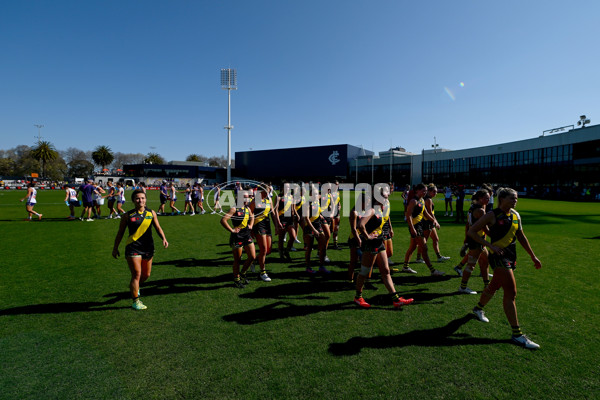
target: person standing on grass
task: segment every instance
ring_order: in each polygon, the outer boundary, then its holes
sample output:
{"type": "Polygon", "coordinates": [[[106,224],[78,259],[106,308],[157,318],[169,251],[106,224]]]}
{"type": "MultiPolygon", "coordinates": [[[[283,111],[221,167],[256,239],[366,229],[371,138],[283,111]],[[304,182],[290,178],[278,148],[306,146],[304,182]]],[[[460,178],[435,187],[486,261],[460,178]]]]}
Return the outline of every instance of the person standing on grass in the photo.
{"type": "Polygon", "coordinates": [[[158,221],[157,214],[152,210],[146,208],[146,195],[143,191],[138,189],[133,191],[131,198],[135,208],[123,215],[115,240],[112,255],[116,259],[120,256],[119,245],[127,228],[129,232],[129,236],[126,243],[125,252],[125,256],[131,273],[130,288],[130,293],[133,301],[132,308],[136,310],[143,310],[147,308],[140,299],[140,285],[150,277],[154,252],[154,244],[152,234],[152,226],[154,228],[161,239],[164,248],[167,249],[169,244],[163,231],[158,221]]]}
{"type": "Polygon", "coordinates": [[[175,215],[175,213],[179,214],[182,212],[176,208],[175,203],[177,199],[177,190],[176,190],[174,182],[171,182],[168,191],[169,195],[168,198],[170,203],[170,207],[172,211],[170,215],[175,215]]]}
{"type": "MultiPolygon", "coordinates": [[[[425,215],[424,220],[424,228],[425,238],[427,242],[431,239],[432,246],[437,258],[437,262],[443,262],[450,259],[450,257],[443,256],[440,251],[439,246],[439,237],[437,233],[437,230],[432,220],[429,220],[425,215]]],[[[425,208],[431,215],[435,217],[435,209],[434,200],[437,195],[437,187],[433,184],[429,184],[427,188],[427,194],[425,197],[425,208]]]]}
{"type": "Polygon", "coordinates": [[[520,243],[531,258],[536,269],[540,269],[542,265],[540,261],[535,255],[523,231],[520,216],[515,209],[518,198],[517,192],[510,188],[498,188],[497,193],[499,203],[498,207],[480,218],[468,231],[469,237],[476,242],[490,249],[489,262],[494,271],[493,277],[489,285],[483,292],[478,303],[473,310],[474,315],[482,322],[490,322],[483,310],[484,306],[489,302],[499,288],[503,288],[503,308],[512,329],[512,342],[530,349],[536,349],[541,347],[522,333],[518,320],[515,300],[517,291],[516,286],[516,280],[513,272],[516,267],[516,239],[520,243]],[[489,230],[489,242],[480,233],[486,226],[489,230]]]}
{"type": "Polygon", "coordinates": [[[290,262],[292,261],[290,254],[295,239],[297,234],[294,225],[294,220],[296,217],[296,211],[294,205],[294,199],[290,192],[290,183],[284,183],[282,192],[275,201],[276,211],[274,214],[275,225],[278,236],[278,249],[280,259],[290,262]],[[284,248],[284,239],[286,234],[289,234],[291,239],[284,248]]]}
{"type": "Polygon", "coordinates": [[[448,186],[447,185],[444,192],[445,206],[445,215],[443,216],[448,216],[452,217],[453,215],[452,202],[452,198],[453,194],[452,189],[448,186]],[[448,208],[450,209],[450,213],[448,213],[448,208]]]}
{"type": "Polygon", "coordinates": [[[230,245],[232,249],[234,259],[232,267],[235,287],[242,289],[249,283],[246,273],[250,266],[256,258],[255,248],[251,234],[254,222],[254,216],[247,205],[250,201],[250,194],[242,189],[237,192],[237,202],[240,207],[231,207],[229,211],[221,218],[220,222],[223,227],[230,232],[230,245]],[[240,272],[240,265],[243,249],[248,256],[240,272]],[[232,223],[232,227],[228,224],[229,219],[232,223]]]}
{"type": "Polygon", "coordinates": [[[86,184],[80,185],[79,191],[82,192],[82,198],[83,208],[80,220],[84,220],[85,216],[87,215],[86,221],[90,222],[94,220],[91,218],[93,207],[93,197],[95,192],[95,188],[93,184],[93,179],[88,179],[86,184]]]}
{"type": "Polygon", "coordinates": [[[67,218],[70,220],[76,220],[74,208],[80,206],[79,201],[77,197],[77,191],[68,185],[64,186],[66,194],[64,202],[69,206],[70,212],[70,216],[67,218]]]}
{"type": "Polygon", "coordinates": [[[164,179],[159,187],[159,193],[160,205],[158,211],[158,215],[163,215],[165,212],[165,205],[167,201],[169,196],[168,194],[168,190],[167,181],[165,180],[164,179]]]}
{"type": "Polygon", "coordinates": [[[271,253],[272,239],[270,214],[274,212],[271,199],[268,194],[269,188],[261,185],[258,190],[256,198],[249,205],[250,210],[254,216],[254,222],[252,230],[252,234],[259,246],[258,262],[260,269],[260,278],[266,282],[272,282],[266,271],[266,256],[271,253]]]}
{"type": "Polygon", "coordinates": [[[410,200],[406,214],[409,232],[411,236],[410,245],[405,255],[403,271],[400,272],[416,273],[409,266],[410,257],[416,248],[419,251],[432,276],[443,276],[445,273],[438,270],[433,267],[429,258],[427,248],[427,244],[425,238],[423,217],[426,217],[433,222],[433,226],[439,229],[439,224],[433,215],[431,215],[425,206],[424,197],[427,191],[426,187],[422,182],[414,187],[414,198],[410,200]]]}
{"type": "Polygon", "coordinates": [[[26,210],[28,214],[28,220],[31,221],[32,219],[32,215],[36,215],[38,217],[38,221],[42,219],[42,214],[36,212],[33,209],[37,202],[36,198],[37,196],[37,191],[35,188],[35,182],[28,183],[27,195],[19,201],[24,202],[26,199],[26,210]]]}
{"type": "Polygon", "coordinates": [[[304,243],[305,247],[305,256],[306,272],[311,275],[315,275],[317,271],[313,270],[311,266],[311,255],[313,247],[313,243],[315,239],[317,240],[319,263],[319,272],[330,275],[330,271],[324,266],[326,254],[325,250],[327,241],[323,227],[324,223],[324,219],[321,214],[320,197],[318,189],[315,185],[311,185],[311,191],[306,202],[303,203],[299,210],[300,224],[303,230],[304,243]]]}
{"type": "MultiPolygon", "coordinates": [[[[462,277],[459,293],[466,294],[477,294],[477,292],[468,288],[467,284],[477,262],[479,262],[481,274],[484,285],[484,289],[489,285],[488,268],[488,253],[485,246],[473,240],[468,234],[468,229],[476,223],[481,218],[487,213],[485,211],[490,199],[489,191],[483,188],[477,191],[472,197],[472,204],[467,213],[467,226],[466,243],[468,248],[467,261],[466,259],[467,266],[463,272],[459,266],[455,267],[455,271],[462,277]]],[[[477,234],[485,238],[486,227],[477,234]]]]}
{"type": "Polygon", "coordinates": [[[376,262],[379,269],[382,281],[392,297],[392,303],[395,308],[410,304],[415,300],[413,299],[405,299],[399,296],[395,289],[391,276],[385,246],[383,242],[383,236],[384,216],[387,212],[384,208],[390,204],[386,201],[389,196],[388,188],[378,193],[371,199],[370,204],[365,207],[365,214],[360,220],[358,228],[358,232],[364,239],[361,244],[362,255],[361,268],[356,280],[356,291],[354,299],[354,303],[363,308],[370,308],[370,304],[366,302],[362,296],[363,288],[368,275],[376,262]]]}
{"type": "Polygon", "coordinates": [[[116,201],[115,192],[116,194],[115,188],[112,182],[110,181],[108,182],[107,183],[107,190],[108,192],[106,198],[107,196],[107,206],[109,210],[109,214],[108,218],[111,219],[113,218],[113,214],[117,214],[116,209],[115,211],[114,205],[116,201]]]}
{"type": "Polygon", "coordinates": [[[117,214],[116,218],[121,218],[121,215],[125,213],[124,208],[123,210],[123,205],[125,202],[125,190],[122,182],[118,182],[116,192],[117,214]]]}

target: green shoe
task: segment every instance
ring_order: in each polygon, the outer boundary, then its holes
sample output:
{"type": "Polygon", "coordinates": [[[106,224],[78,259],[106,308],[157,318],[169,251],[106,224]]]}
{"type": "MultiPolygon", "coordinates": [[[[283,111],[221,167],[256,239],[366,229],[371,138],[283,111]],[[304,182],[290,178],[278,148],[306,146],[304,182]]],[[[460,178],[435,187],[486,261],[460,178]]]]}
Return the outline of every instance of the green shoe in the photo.
{"type": "Polygon", "coordinates": [[[144,305],[138,297],[133,303],[132,306],[133,309],[138,310],[143,310],[147,309],[147,306],[144,305]]]}

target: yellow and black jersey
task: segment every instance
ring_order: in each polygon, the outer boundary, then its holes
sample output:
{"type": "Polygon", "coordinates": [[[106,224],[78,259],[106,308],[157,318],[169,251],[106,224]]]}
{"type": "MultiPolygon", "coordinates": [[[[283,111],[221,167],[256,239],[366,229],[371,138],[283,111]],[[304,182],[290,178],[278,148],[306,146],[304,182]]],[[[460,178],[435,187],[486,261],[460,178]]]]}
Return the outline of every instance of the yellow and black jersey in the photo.
{"type": "Polygon", "coordinates": [[[293,196],[289,195],[285,195],[279,196],[278,201],[278,215],[281,217],[285,216],[286,217],[291,217],[292,215],[293,196]]]}
{"type": "Polygon", "coordinates": [[[298,201],[294,206],[297,212],[301,217],[302,215],[302,210],[303,206],[306,201],[305,197],[303,194],[298,201]]]}
{"type": "Polygon", "coordinates": [[[270,222],[269,214],[271,211],[271,200],[268,198],[261,200],[255,200],[254,211],[253,213],[255,218],[255,224],[256,224],[264,220],[267,222],[270,222]]]}
{"type": "Polygon", "coordinates": [[[384,207],[375,206],[374,210],[374,214],[370,217],[365,226],[366,232],[370,235],[373,233],[377,233],[380,238],[383,234],[383,228],[385,223],[384,216],[384,207]]]}
{"type": "MultiPolygon", "coordinates": [[[[435,210],[434,212],[435,206],[433,200],[434,199],[428,196],[425,196],[424,201],[431,199],[432,200],[431,211],[432,216],[434,216],[435,212],[435,210]]],[[[425,220],[429,220],[424,214],[423,217],[425,220]]]]}
{"type": "MultiPolygon", "coordinates": [[[[478,220],[480,218],[475,218],[473,214],[476,210],[481,209],[485,212],[485,210],[482,205],[476,204],[472,204],[469,209],[467,213],[467,219],[469,226],[473,226],[478,220]]],[[[483,238],[485,235],[484,231],[482,230],[481,230],[476,233],[483,238]]]]}
{"type": "Polygon", "coordinates": [[[152,228],[154,220],[152,210],[146,209],[141,213],[136,210],[127,211],[127,225],[129,233],[129,236],[125,245],[130,249],[134,249],[143,252],[150,252],[154,250],[154,244],[152,236],[152,228]]]}
{"type": "Polygon", "coordinates": [[[416,203],[412,211],[412,220],[413,224],[419,223],[422,220],[424,216],[425,203],[423,198],[419,199],[415,199],[416,203]]]}
{"type": "Polygon", "coordinates": [[[250,209],[246,206],[238,208],[235,208],[235,211],[231,217],[231,221],[234,228],[238,228],[243,229],[248,227],[250,216],[250,209]]]}
{"type": "Polygon", "coordinates": [[[490,236],[490,242],[495,246],[509,250],[505,252],[508,257],[516,259],[516,233],[522,229],[520,216],[516,210],[512,209],[507,214],[499,208],[493,210],[497,222],[489,228],[490,236]]]}

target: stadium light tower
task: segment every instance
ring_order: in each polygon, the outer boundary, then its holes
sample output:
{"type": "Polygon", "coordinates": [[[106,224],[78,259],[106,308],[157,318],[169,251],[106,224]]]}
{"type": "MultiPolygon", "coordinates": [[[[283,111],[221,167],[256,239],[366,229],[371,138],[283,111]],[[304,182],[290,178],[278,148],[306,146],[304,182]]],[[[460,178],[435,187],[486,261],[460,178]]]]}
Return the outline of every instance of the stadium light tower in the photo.
{"type": "Polygon", "coordinates": [[[40,142],[42,137],[41,136],[41,128],[42,128],[45,126],[41,124],[34,124],[34,127],[38,128],[38,138],[37,136],[38,142],[40,142]]]}
{"type": "Polygon", "coordinates": [[[228,131],[228,148],[227,171],[227,181],[230,182],[231,180],[231,130],[233,127],[231,124],[231,90],[237,90],[237,74],[235,69],[226,68],[228,69],[221,69],[221,83],[222,89],[228,90],[228,123],[225,127],[228,131]]]}

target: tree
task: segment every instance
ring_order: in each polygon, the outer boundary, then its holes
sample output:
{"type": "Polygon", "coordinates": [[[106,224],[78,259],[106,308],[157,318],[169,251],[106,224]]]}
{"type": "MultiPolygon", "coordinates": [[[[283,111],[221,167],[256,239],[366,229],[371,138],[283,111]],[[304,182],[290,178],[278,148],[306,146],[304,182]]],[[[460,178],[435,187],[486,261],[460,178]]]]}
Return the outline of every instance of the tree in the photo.
{"type": "Polygon", "coordinates": [[[197,154],[190,154],[186,159],[186,161],[193,162],[203,162],[207,160],[207,157],[197,154]]]}
{"type": "Polygon", "coordinates": [[[144,163],[149,164],[165,164],[165,160],[159,154],[155,153],[148,153],[144,159],[144,163]]]}
{"type": "Polygon", "coordinates": [[[140,164],[145,162],[146,155],[139,153],[125,153],[117,152],[113,155],[115,156],[112,166],[115,169],[122,169],[125,164],[140,164]]]}
{"type": "Polygon", "coordinates": [[[36,147],[31,150],[31,156],[35,159],[41,162],[42,166],[42,177],[45,177],[45,173],[46,163],[54,160],[58,157],[58,153],[54,147],[50,142],[39,140],[36,147]]]}
{"type": "Polygon", "coordinates": [[[68,175],[71,177],[79,177],[84,178],[89,176],[93,174],[94,165],[90,162],[86,160],[72,160],[68,165],[69,169],[68,170],[68,175]]]}
{"type": "Polygon", "coordinates": [[[213,156],[208,159],[209,166],[216,167],[226,167],[227,165],[227,161],[224,156],[213,156]]]}
{"type": "Polygon", "coordinates": [[[106,167],[106,166],[111,164],[114,160],[114,156],[111,150],[108,146],[98,146],[92,154],[92,158],[95,164],[101,167],[102,172],[106,167]]]}
{"type": "Polygon", "coordinates": [[[78,160],[85,160],[90,161],[91,159],[91,155],[80,149],[72,147],[70,147],[63,151],[59,151],[60,155],[63,157],[64,161],[68,164],[73,161],[78,160]]]}

